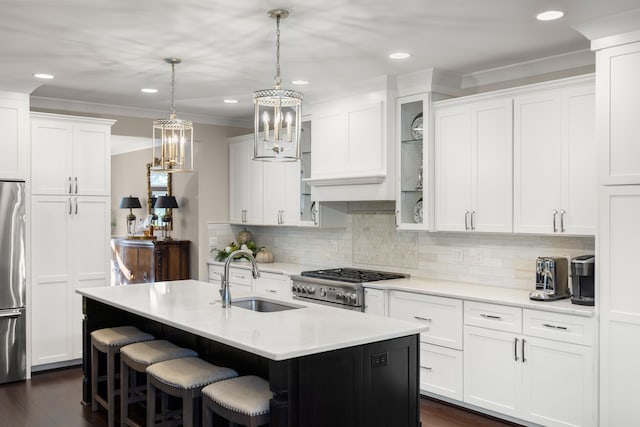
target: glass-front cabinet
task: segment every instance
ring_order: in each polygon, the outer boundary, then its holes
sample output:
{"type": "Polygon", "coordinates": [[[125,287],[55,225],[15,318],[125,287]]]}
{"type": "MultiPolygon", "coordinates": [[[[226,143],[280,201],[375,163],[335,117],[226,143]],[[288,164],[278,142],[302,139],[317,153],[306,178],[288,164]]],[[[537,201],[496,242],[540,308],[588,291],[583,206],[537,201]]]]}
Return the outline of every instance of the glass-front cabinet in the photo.
{"type": "Polygon", "coordinates": [[[396,225],[398,229],[415,230],[425,230],[429,228],[430,215],[429,188],[431,183],[429,161],[429,93],[398,98],[397,105],[397,138],[398,142],[397,163],[397,179],[398,187],[396,203],[396,225]]]}
{"type": "Polygon", "coordinates": [[[317,216],[318,212],[316,203],[311,200],[311,186],[304,180],[311,177],[311,121],[304,121],[301,125],[300,148],[301,157],[300,164],[300,221],[301,225],[314,226],[318,225],[318,220],[317,216]]]}

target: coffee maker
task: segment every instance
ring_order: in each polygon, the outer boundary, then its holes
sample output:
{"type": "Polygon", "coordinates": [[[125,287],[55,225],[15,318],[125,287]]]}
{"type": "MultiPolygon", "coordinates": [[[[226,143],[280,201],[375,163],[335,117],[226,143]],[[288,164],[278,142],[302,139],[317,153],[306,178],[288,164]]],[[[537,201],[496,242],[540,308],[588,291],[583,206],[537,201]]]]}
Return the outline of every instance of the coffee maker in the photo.
{"type": "Polygon", "coordinates": [[[538,257],[536,261],[536,289],[529,294],[530,299],[542,301],[550,301],[567,298],[571,296],[568,286],[568,262],[567,258],[559,257],[555,258],[549,257],[538,257]]]}
{"type": "Polygon", "coordinates": [[[573,295],[571,299],[571,303],[580,305],[593,306],[595,302],[594,286],[595,272],[595,255],[582,255],[572,259],[571,264],[572,288],[573,295]]]}

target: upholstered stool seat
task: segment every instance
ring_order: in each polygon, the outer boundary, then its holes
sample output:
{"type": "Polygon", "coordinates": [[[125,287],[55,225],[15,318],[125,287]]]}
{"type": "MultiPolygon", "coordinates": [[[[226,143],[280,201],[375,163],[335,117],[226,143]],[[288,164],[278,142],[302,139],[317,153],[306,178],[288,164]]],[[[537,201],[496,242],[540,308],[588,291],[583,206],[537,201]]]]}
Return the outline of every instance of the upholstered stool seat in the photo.
{"type": "Polygon", "coordinates": [[[92,411],[98,411],[99,405],[107,409],[108,425],[111,427],[115,425],[115,398],[116,392],[115,388],[116,372],[115,358],[123,346],[138,342],[153,340],[153,336],[138,329],[132,326],[124,326],[120,327],[108,328],[96,330],[91,333],[91,377],[92,399],[92,411]],[[105,353],[107,361],[107,370],[106,374],[107,390],[106,399],[98,394],[98,381],[105,378],[98,375],[99,361],[99,353],[105,353]]]}
{"type": "Polygon", "coordinates": [[[204,426],[208,427],[212,426],[212,411],[229,421],[247,426],[254,427],[269,423],[270,416],[269,409],[270,401],[273,395],[269,388],[269,382],[259,377],[250,375],[235,378],[208,385],[202,389],[203,402],[204,426]]]}
{"type": "Polygon", "coordinates": [[[179,347],[169,341],[163,340],[153,340],[126,345],[120,349],[120,378],[121,426],[138,425],[128,417],[129,404],[146,401],[146,382],[142,385],[138,386],[136,372],[146,373],[146,368],[152,364],[178,358],[198,356],[196,352],[190,349],[179,347]]]}
{"type": "MultiPolygon", "coordinates": [[[[194,415],[199,419],[199,411],[201,391],[204,386],[220,381],[236,377],[238,374],[232,369],[214,365],[196,357],[186,357],[157,363],[150,365],[147,369],[147,426],[154,425],[156,417],[155,403],[156,399],[156,390],[163,392],[162,407],[162,413],[167,411],[165,396],[168,394],[182,399],[182,424],[186,427],[194,426],[194,415]]],[[[199,424],[196,420],[195,425],[199,424]]]]}

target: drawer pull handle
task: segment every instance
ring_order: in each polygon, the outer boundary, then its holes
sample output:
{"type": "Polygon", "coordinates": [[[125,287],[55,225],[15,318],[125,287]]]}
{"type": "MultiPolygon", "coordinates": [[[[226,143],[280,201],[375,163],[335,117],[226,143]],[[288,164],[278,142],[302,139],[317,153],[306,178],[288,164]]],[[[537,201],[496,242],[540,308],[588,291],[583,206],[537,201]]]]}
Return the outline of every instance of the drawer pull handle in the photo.
{"type": "Polygon", "coordinates": [[[500,316],[485,314],[480,314],[481,317],[489,319],[500,320],[503,318],[500,316]]]}
{"type": "Polygon", "coordinates": [[[422,367],[422,369],[429,371],[433,370],[432,369],[432,367],[422,367]]]}
{"type": "Polygon", "coordinates": [[[569,329],[568,328],[563,326],[559,326],[546,323],[544,323],[543,326],[554,329],[565,330],[569,329]]]}
{"type": "Polygon", "coordinates": [[[277,293],[277,291],[272,289],[266,289],[266,292],[271,293],[277,293]]]}
{"type": "Polygon", "coordinates": [[[431,318],[427,318],[418,316],[414,316],[415,319],[424,321],[431,322],[432,320],[431,318]]]}

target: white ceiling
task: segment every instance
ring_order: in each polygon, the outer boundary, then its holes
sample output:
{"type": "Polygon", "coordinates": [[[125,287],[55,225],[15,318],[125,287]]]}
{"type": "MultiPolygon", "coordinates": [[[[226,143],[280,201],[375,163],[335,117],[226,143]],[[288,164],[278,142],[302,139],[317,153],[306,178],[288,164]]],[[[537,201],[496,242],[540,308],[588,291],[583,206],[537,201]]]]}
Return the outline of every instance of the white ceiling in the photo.
{"type": "Polygon", "coordinates": [[[159,117],[167,116],[170,106],[170,66],[162,60],[166,57],[180,57],[184,62],[176,67],[176,108],[180,118],[203,118],[207,121],[237,123],[248,119],[252,113],[251,95],[254,90],[272,87],[275,70],[275,21],[265,15],[270,8],[287,8],[292,14],[281,23],[281,63],[283,79],[287,87],[294,78],[308,80],[310,85],[299,87],[309,103],[347,88],[356,82],[385,74],[396,75],[431,68],[442,68],[465,74],[540,58],[589,49],[589,41],[572,27],[595,19],[640,7],[640,0],[264,0],[214,1],[180,0],[0,0],[0,90],[32,90],[35,97],[69,100],[80,106],[85,103],[112,105],[157,112],[159,117]],[[550,7],[568,12],[562,20],[544,23],[534,20],[537,13],[550,7]],[[407,61],[391,61],[386,55],[397,50],[410,52],[413,56],[407,61]],[[31,76],[38,71],[56,75],[54,80],[38,81],[31,76]],[[155,87],[161,91],[153,95],[140,93],[141,87],[155,87]],[[237,98],[240,102],[235,105],[223,104],[224,98],[237,98]]]}

